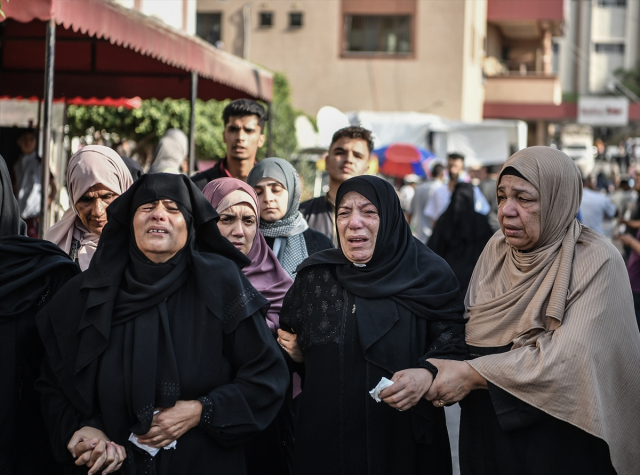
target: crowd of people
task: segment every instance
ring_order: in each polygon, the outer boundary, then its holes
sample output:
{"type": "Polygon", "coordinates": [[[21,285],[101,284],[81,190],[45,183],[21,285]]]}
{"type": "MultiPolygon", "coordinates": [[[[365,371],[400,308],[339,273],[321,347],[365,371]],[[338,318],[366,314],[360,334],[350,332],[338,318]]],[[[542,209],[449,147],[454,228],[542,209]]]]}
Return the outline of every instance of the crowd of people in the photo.
{"type": "MultiPolygon", "coordinates": [[[[0,161],[0,474],[66,473],[177,474],[452,474],[452,463],[444,407],[460,402],[460,466],[462,474],[634,474],[640,464],[640,411],[636,404],[640,386],[640,334],[633,309],[640,297],[640,239],[628,236],[630,280],[622,254],[600,233],[577,220],[588,188],[571,158],[549,147],[531,147],[515,153],[503,166],[490,168],[474,184],[463,180],[464,156],[451,153],[446,164],[434,164],[430,181],[416,185],[413,199],[403,203],[388,180],[366,174],[373,145],[372,132],[355,125],[335,132],[325,160],[330,180],[327,194],[301,203],[302,187],[294,166],[280,157],[255,160],[264,141],[265,111],[258,103],[241,98],[224,109],[226,156],[210,169],[189,177],[184,174],[188,143],[182,131],[170,129],[161,140],[147,174],[106,146],[84,146],[70,158],[66,181],[71,207],[41,240],[30,236],[4,160],[0,161]]],[[[640,227],[640,214],[629,216],[628,225],[640,227]]]]}

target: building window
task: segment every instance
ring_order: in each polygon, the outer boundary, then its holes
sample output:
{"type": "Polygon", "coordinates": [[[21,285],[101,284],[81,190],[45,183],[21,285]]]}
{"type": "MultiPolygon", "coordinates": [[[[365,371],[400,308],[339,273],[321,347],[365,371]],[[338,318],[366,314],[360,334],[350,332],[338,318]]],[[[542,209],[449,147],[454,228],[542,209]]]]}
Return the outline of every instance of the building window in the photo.
{"type": "Polygon", "coordinates": [[[290,12],[289,15],[289,27],[292,28],[299,28],[303,26],[303,13],[301,12],[290,12]]]}
{"type": "Polygon", "coordinates": [[[274,26],[273,25],[273,12],[260,12],[259,15],[259,26],[262,27],[266,28],[274,26]]]}
{"type": "Polygon", "coordinates": [[[625,50],[625,44],[609,43],[595,43],[595,52],[599,53],[616,54],[624,54],[625,50]]]}
{"type": "Polygon", "coordinates": [[[344,49],[346,53],[375,53],[398,54],[411,54],[411,15],[346,15],[345,20],[345,35],[346,43],[344,49]]]}
{"type": "Polygon", "coordinates": [[[221,39],[222,13],[197,13],[196,20],[196,34],[208,42],[217,46],[221,39]]]}
{"type": "Polygon", "coordinates": [[[613,7],[611,6],[620,7],[626,7],[627,3],[627,0],[597,0],[598,6],[603,7],[613,7]]]}

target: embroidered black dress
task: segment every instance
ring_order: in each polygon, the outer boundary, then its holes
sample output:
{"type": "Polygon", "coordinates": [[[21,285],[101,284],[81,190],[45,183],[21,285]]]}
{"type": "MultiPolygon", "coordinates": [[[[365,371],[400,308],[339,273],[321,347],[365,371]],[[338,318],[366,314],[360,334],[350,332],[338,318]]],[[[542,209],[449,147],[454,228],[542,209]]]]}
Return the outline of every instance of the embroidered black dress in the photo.
{"type": "Polygon", "coordinates": [[[290,368],[303,373],[303,390],[294,451],[294,475],[333,474],[451,474],[451,458],[444,412],[424,399],[408,411],[400,412],[383,402],[376,403],[369,394],[382,377],[391,378],[396,371],[423,366],[426,358],[463,359],[467,357],[461,299],[456,279],[444,261],[411,236],[396,195],[391,185],[375,177],[359,177],[346,181],[338,191],[338,202],[348,191],[356,191],[371,201],[379,210],[380,224],[373,258],[364,268],[354,267],[340,250],[323,251],[308,258],[299,268],[295,282],[285,298],[280,317],[281,328],[295,332],[304,356],[304,363],[297,365],[290,361],[290,368]]]}

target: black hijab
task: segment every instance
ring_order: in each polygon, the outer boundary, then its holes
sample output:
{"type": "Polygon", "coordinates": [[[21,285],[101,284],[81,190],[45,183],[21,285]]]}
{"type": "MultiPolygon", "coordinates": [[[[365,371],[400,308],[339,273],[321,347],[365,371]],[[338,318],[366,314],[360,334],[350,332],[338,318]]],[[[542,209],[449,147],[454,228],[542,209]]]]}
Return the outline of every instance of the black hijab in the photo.
{"type": "Polygon", "coordinates": [[[340,202],[348,192],[355,191],[369,200],[378,210],[380,221],[374,252],[371,260],[363,267],[356,267],[347,259],[340,248],[321,251],[309,257],[299,266],[298,271],[309,266],[328,264],[336,266],[337,279],[344,288],[356,296],[360,339],[365,350],[389,330],[399,318],[397,311],[391,303],[407,308],[416,316],[431,320],[452,320],[462,322],[463,303],[460,297],[458,282],[446,263],[414,237],[404,215],[397,195],[391,184],[382,179],[372,176],[359,176],[345,181],[338,189],[336,199],[336,221],[340,202]]]}
{"type": "Polygon", "coordinates": [[[482,251],[493,234],[487,217],[475,211],[474,186],[469,183],[458,183],[452,193],[449,206],[437,221],[427,245],[430,249],[443,258],[450,265],[460,284],[462,292],[466,293],[473,271],[482,251]]]}
{"type": "Polygon", "coordinates": [[[50,242],[26,237],[26,226],[20,215],[18,204],[13,194],[9,173],[4,159],[0,155],[0,324],[12,320],[30,308],[47,293],[56,277],[67,271],[71,276],[79,272],[77,265],[57,246],[50,242]]]}
{"type": "MultiPolygon", "coordinates": [[[[128,331],[133,337],[133,342],[125,348],[124,368],[100,367],[99,371],[131,374],[131,384],[127,386],[128,398],[138,421],[129,429],[136,434],[144,434],[150,429],[154,406],[172,407],[180,396],[179,380],[173,345],[188,345],[192,343],[173,341],[169,328],[166,299],[183,285],[189,277],[194,277],[198,294],[209,311],[220,319],[224,333],[233,332],[240,321],[260,311],[266,314],[269,302],[253,288],[240,269],[251,262],[218,232],[218,213],[187,176],[160,173],[143,176],[107,208],[108,218],[96,252],[80,284],[80,290],[87,297],[81,314],[65,316],[68,324],[59,324],[60,315],[39,315],[38,324],[59,381],[73,381],[74,389],[64,392],[85,415],[91,415],[99,357],[107,348],[112,326],[129,325],[128,331]],[[157,200],[173,200],[185,218],[189,232],[185,247],[166,263],[156,264],[148,260],[135,243],[132,221],[138,207],[157,200]],[[51,341],[55,341],[55,347],[50,352],[51,341]],[[78,321],[70,326],[68,321],[78,321]]],[[[210,313],[206,312],[193,318],[210,318],[210,313]]]]}

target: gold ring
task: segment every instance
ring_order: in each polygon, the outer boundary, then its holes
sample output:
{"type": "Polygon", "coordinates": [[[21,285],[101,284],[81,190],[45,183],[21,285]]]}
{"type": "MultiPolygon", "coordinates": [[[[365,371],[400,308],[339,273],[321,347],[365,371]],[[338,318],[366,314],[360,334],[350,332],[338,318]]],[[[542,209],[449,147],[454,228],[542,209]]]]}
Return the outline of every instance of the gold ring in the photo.
{"type": "Polygon", "coordinates": [[[445,406],[444,405],[444,401],[440,400],[439,401],[438,406],[441,407],[445,406]]]}

